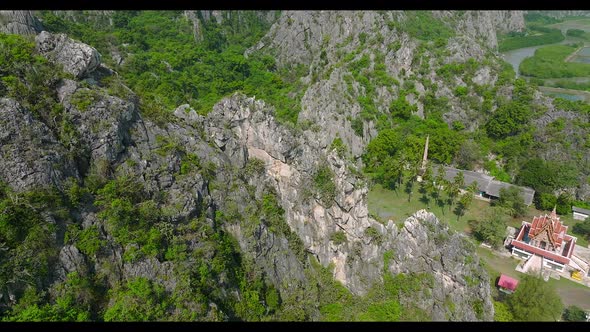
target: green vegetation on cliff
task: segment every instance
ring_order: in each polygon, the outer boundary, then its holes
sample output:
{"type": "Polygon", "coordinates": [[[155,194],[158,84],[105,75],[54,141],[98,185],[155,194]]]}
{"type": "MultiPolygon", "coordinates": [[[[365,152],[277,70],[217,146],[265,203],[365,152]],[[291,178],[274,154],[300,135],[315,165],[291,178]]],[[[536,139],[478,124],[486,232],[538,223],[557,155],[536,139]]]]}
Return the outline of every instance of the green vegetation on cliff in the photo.
{"type": "Polygon", "coordinates": [[[296,123],[299,107],[298,101],[287,93],[296,92],[295,81],[298,77],[296,73],[276,70],[274,59],[270,56],[246,58],[243,54],[247,47],[258,41],[269,28],[269,24],[258,18],[254,12],[241,12],[240,21],[226,19],[220,25],[213,19],[209,21],[203,20],[203,41],[195,41],[192,23],[177,11],[117,11],[113,17],[113,25],[97,25],[65,19],[48,11],[43,11],[41,16],[47,31],[67,33],[71,37],[96,47],[103,56],[103,60],[118,71],[125,84],[140,96],[142,112],[162,121],[177,107],[187,103],[201,114],[207,114],[220,99],[237,91],[256,96],[275,106],[278,120],[296,123]],[[117,64],[112,57],[113,50],[121,54],[124,59],[122,64],[117,64]],[[248,29],[240,28],[244,24],[248,29]]]}

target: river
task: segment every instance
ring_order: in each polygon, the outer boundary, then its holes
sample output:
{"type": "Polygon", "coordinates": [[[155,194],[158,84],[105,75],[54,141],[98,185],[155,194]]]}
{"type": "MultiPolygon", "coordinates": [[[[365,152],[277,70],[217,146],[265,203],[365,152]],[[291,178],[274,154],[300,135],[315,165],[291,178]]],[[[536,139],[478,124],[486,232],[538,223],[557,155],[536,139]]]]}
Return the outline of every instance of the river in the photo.
{"type": "Polygon", "coordinates": [[[535,52],[538,48],[551,45],[555,45],[571,43],[576,41],[567,38],[566,39],[558,43],[541,45],[523,48],[508,51],[501,54],[502,58],[506,61],[511,64],[516,74],[516,77],[520,77],[519,68],[520,63],[527,57],[533,56],[535,52]]]}
{"type": "MultiPolygon", "coordinates": [[[[576,41],[566,37],[566,39],[558,43],[541,45],[517,49],[501,53],[501,57],[507,62],[511,64],[516,74],[516,77],[520,77],[519,68],[520,63],[527,57],[533,56],[537,48],[546,46],[563,44],[575,42],[576,41]]],[[[540,87],[540,90],[545,94],[551,97],[559,97],[571,100],[585,100],[590,103],[590,93],[577,90],[540,87]]],[[[585,81],[585,78],[574,78],[575,81],[585,81]]]]}

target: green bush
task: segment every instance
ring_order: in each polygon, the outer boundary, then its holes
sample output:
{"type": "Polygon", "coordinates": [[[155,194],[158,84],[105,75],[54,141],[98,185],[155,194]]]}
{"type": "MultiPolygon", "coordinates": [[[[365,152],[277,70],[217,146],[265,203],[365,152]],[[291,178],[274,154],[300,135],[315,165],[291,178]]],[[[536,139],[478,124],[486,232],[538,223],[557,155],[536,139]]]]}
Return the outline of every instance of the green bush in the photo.
{"type": "Polygon", "coordinates": [[[332,206],[337,193],[336,192],[336,186],[334,182],[334,174],[328,165],[323,165],[318,168],[313,177],[313,183],[320,200],[324,206],[328,207],[332,206]]]}
{"type": "Polygon", "coordinates": [[[365,236],[366,236],[372,239],[377,245],[381,245],[383,241],[383,235],[376,229],[372,227],[367,227],[364,232],[365,236]]]}
{"type": "Polygon", "coordinates": [[[337,153],[340,158],[344,157],[347,151],[347,148],[340,137],[335,137],[330,146],[331,151],[332,150],[336,150],[337,153]]]}
{"type": "Polygon", "coordinates": [[[431,12],[427,11],[407,11],[406,13],[407,19],[401,23],[401,28],[411,36],[418,39],[426,41],[441,39],[447,40],[455,35],[455,32],[443,22],[433,17],[431,12]]]}
{"type": "Polygon", "coordinates": [[[76,245],[79,250],[85,254],[91,256],[95,255],[102,247],[106,245],[106,241],[101,239],[99,233],[98,226],[95,225],[87,228],[79,232],[77,236],[76,245]]]}
{"type": "Polygon", "coordinates": [[[454,91],[454,95],[458,97],[465,96],[468,92],[468,87],[464,86],[457,86],[454,91]]]}
{"type": "Polygon", "coordinates": [[[77,109],[82,112],[87,111],[90,107],[90,106],[99,101],[100,95],[99,93],[93,90],[89,89],[78,89],[71,97],[70,101],[73,106],[77,109]]]}
{"type": "Polygon", "coordinates": [[[347,240],[346,233],[345,235],[344,231],[336,231],[330,236],[330,239],[335,245],[339,245],[346,242],[347,240]]]}

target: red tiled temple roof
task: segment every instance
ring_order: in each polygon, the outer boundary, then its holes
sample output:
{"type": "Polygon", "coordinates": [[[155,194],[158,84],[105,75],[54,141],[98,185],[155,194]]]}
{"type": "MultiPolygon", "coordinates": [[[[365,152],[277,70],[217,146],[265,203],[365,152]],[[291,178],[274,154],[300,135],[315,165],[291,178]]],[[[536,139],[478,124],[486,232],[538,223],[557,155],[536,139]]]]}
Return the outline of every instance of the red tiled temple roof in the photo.
{"type": "Polygon", "coordinates": [[[529,238],[533,238],[540,233],[548,229],[550,232],[551,239],[553,243],[554,247],[561,247],[563,240],[566,235],[568,227],[562,224],[554,209],[551,215],[546,215],[533,218],[529,232],[529,238]]]}
{"type": "Polygon", "coordinates": [[[513,291],[515,290],[517,286],[519,281],[503,274],[502,273],[498,282],[498,286],[509,290],[513,291]]]}
{"type": "Polygon", "coordinates": [[[550,215],[534,217],[532,223],[523,221],[520,229],[516,238],[511,241],[511,245],[522,250],[553,260],[562,264],[568,264],[573,253],[576,241],[576,238],[566,234],[568,227],[562,224],[554,208],[550,215]],[[550,240],[553,244],[554,248],[561,248],[564,243],[563,252],[557,253],[534,246],[528,243],[529,239],[533,239],[542,232],[548,232],[550,236],[550,240]]]}

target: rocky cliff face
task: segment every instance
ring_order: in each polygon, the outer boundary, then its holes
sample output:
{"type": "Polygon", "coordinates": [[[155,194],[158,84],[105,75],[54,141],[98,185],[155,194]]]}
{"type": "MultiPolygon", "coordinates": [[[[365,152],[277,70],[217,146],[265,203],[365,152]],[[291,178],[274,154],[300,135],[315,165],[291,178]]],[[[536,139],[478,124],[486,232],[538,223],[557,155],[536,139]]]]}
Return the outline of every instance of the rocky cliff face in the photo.
{"type": "Polygon", "coordinates": [[[436,320],[445,320],[449,318],[460,320],[491,319],[493,310],[489,297],[489,286],[485,270],[475,260],[467,261],[466,256],[474,257],[473,248],[462,236],[451,234],[447,226],[441,225],[433,214],[422,211],[405,221],[401,230],[392,221],[384,226],[368,216],[366,200],[367,187],[359,179],[352,175],[346,162],[338,157],[334,151],[326,153],[318,138],[323,134],[306,131],[297,135],[277,125],[263,103],[250,98],[236,96],[219,103],[205,121],[207,134],[236,167],[242,168],[248,159],[256,158],[264,161],[267,178],[276,190],[286,212],[286,219],[291,229],[302,239],[306,249],[324,265],[334,264],[334,277],[355,293],[362,294],[374,283],[381,279],[384,253],[391,250],[395,253],[388,269],[394,273],[422,272],[435,274],[435,281],[432,296],[424,294],[416,301],[436,320]],[[303,195],[311,181],[310,176],[324,161],[335,174],[336,196],[329,206],[315,198],[305,199],[303,195]],[[345,231],[347,243],[336,245],[330,241],[330,235],[338,231],[345,231]],[[382,243],[372,240],[365,234],[368,228],[375,229],[384,239],[382,243]],[[462,308],[452,312],[443,304],[447,295],[462,308]],[[480,300],[485,314],[475,312],[471,305],[480,300]]]}
{"type": "Polygon", "coordinates": [[[34,35],[42,30],[42,26],[38,19],[29,11],[0,11],[0,32],[7,33],[25,35],[34,35]]]}
{"type": "Polygon", "coordinates": [[[497,41],[496,32],[506,33],[512,31],[523,31],[525,28],[524,15],[524,11],[466,11],[460,14],[448,12],[435,12],[436,17],[446,18],[451,19],[454,15],[456,18],[454,21],[456,29],[477,40],[481,40],[483,44],[493,50],[497,49],[497,41]]]}
{"type": "Polygon", "coordinates": [[[384,12],[362,11],[285,11],[260,42],[246,51],[246,55],[257,53],[269,54],[276,58],[278,66],[294,69],[297,65],[307,69],[301,81],[308,86],[301,101],[298,123],[316,123],[325,135],[318,138],[323,146],[329,145],[335,137],[340,137],[355,157],[359,157],[365,146],[376,134],[377,121],[368,119],[360,127],[351,120],[362,117],[362,108],[359,98],[366,97],[368,88],[354,79],[354,72],[347,64],[369,57],[368,72],[384,65],[386,74],[394,78],[394,84],[375,86],[375,93],[371,98],[378,113],[388,113],[391,102],[404,93],[408,101],[417,107],[417,115],[424,117],[425,111],[424,101],[428,93],[434,92],[436,98],[447,98],[448,102],[443,118],[450,124],[455,121],[463,122],[470,130],[475,129],[481,119],[481,113],[474,111],[472,105],[460,100],[452,93],[455,87],[473,83],[492,86],[496,83],[499,63],[489,57],[489,52],[497,47],[496,31],[519,31],[524,29],[523,11],[467,11],[463,13],[446,11],[434,11],[432,17],[453,28],[455,35],[449,39],[444,50],[438,51],[432,45],[427,46],[407,34],[403,28],[391,28],[397,24],[403,25],[411,14],[402,11],[384,12]],[[449,81],[438,72],[440,67],[449,64],[463,64],[470,58],[490,61],[470,77],[460,75],[449,81]],[[415,88],[407,90],[406,81],[415,88]]]}
{"type": "Polygon", "coordinates": [[[16,101],[6,98],[0,98],[0,113],[2,117],[0,124],[0,139],[2,152],[0,156],[0,177],[13,188],[20,191],[37,187],[52,186],[60,187],[64,179],[69,176],[78,177],[77,171],[72,160],[67,157],[67,151],[58,141],[48,127],[42,122],[34,118],[31,112],[25,109],[16,101]]]}
{"type": "MultiPolygon", "coordinates": [[[[267,48],[277,55],[279,65],[303,63],[310,64],[315,55],[324,47],[328,53],[328,58],[332,58],[330,51],[334,51],[337,44],[341,44],[348,38],[352,38],[352,46],[358,46],[358,36],[363,33],[368,34],[381,33],[384,38],[383,45],[402,37],[387,28],[387,22],[392,21],[403,22],[406,16],[406,12],[400,11],[385,12],[363,11],[359,12],[347,11],[285,11],[267,34],[250,52],[267,48]]],[[[493,49],[497,47],[496,32],[521,31],[525,28],[523,11],[467,11],[463,12],[439,11],[434,11],[433,16],[444,21],[451,26],[460,34],[464,34],[475,39],[482,39],[485,45],[493,49]]],[[[354,48],[347,46],[346,51],[354,48]]]]}
{"type": "MultiPolygon", "coordinates": [[[[197,11],[191,10],[187,10],[182,14],[193,23],[193,31],[195,39],[198,42],[204,40],[203,31],[203,24],[212,21],[218,24],[222,24],[226,21],[233,21],[237,23],[235,27],[239,29],[248,29],[248,23],[245,17],[250,13],[241,11],[230,11],[208,10],[201,10],[197,11]]],[[[267,24],[271,24],[276,21],[278,15],[278,11],[253,11],[251,12],[267,24]]]]}
{"type": "MultiPolygon", "coordinates": [[[[80,178],[93,170],[108,178],[128,176],[137,178],[146,194],[165,208],[168,219],[158,225],[169,238],[183,234],[188,249],[214,256],[204,245],[207,231],[201,229],[186,231],[185,221],[197,218],[213,230],[220,226],[235,237],[245,257],[253,261],[285,298],[307,282],[307,255],[313,255],[323,267],[333,266],[333,277],[355,294],[364,295],[371,286],[382,282],[383,270],[394,274],[423,273],[433,277],[432,287],[403,300],[422,309],[434,320],[492,320],[493,314],[488,277],[471,244],[461,235],[454,234],[431,213],[419,211],[403,222],[382,224],[368,216],[366,183],[357,175],[355,162],[340,156],[328,147],[335,136],[341,136],[354,156],[358,156],[375,132],[374,123],[363,126],[363,135],[356,135],[347,117],[361,112],[359,105],[347,95],[346,70],[335,68],[322,79],[313,80],[314,66],[322,75],[326,64],[335,63],[339,57],[337,44],[346,43],[345,52],[360,47],[359,33],[366,32],[371,37],[383,31],[384,43],[370,47],[385,54],[385,69],[390,75],[403,80],[417,70],[414,57],[418,45],[403,32],[386,30],[386,21],[401,18],[404,13],[342,12],[286,12],[254,51],[267,48],[276,54],[279,65],[288,66],[292,62],[310,65],[310,75],[304,79],[310,86],[303,98],[299,121],[315,123],[317,127],[298,129],[279,124],[273,116],[274,109],[262,101],[239,94],[222,99],[205,118],[185,105],[174,111],[176,120],[162,126],[142,118],[135,98],[125,99],[111,95],[99,84],[101,77],[113,73],[100,64],[100,55],[90,46],[75,42],[63,35],[54,35],[44,32],[36,36],[37,49],[50,60],[61,65],[75,79],[64,79],[58,87],[57,95],[66,115],[74,125],[83,165],[63,156],[68,152],[41,120],[35,118],[12,99],[0,99],[2,154],[0,158],[0,175],[14,190],[21,191],[37,185],[56,185],[59,189],[67,177],[80,178]],[[267,192],[275,192],[288,229],[282,233],[253,215],[252,220],[241,220],[267,192]],[[327,202],[313,189],[313,175],[322,167],[327,167],[333,175],[336,195],[327,202]],[[255,160],[262,161],[261,173],[245,176],[246,168],[255,160]],[[200,165],[187,171],[182,165],[188,155],[195,155],[200,165]],[[338,245],[330,239],[335,232],[343,232],[346,240],[338,245]],[[399,41],[399,49],[389,53],[386,45],[399,41]],[[89,104],[76,102],[82,96],[89,104]],[[294,246],[301,241],[303,252],[294,246]],[[292,232],[300,241],[288,237],[292,232]]],[[[139,276],[155,281],[171,292],[187,281],[178,277],[177,270],[194,268],[198,262],[174,263],[161,257],[125,258],[136,247],[119,244],[108,224],[97,215],[96,207],[89,204],[79,206],[75,214],[82,229],[98,228],[98,238],[105,241],[99,252],[93,255],[86,254],[71,244],[61,245],[52,282],[63,281],[69,272],[100,275],[110,287],[139,276]]],[[[216,277],[222,298],[239,297],[237,286],[229,283],[227,274],[216,277]]],[[[397,89],[380,88],[377,93],[382,101],[377,105],[384,109],[398,93],[397,89]]],[[[466,54],[483,54],[484,45],[476,43],[466,49],[466,54]]],[[[451,49],[469,41],[470,34],[449,42],[451,49]]],[[[414,103],[425,91],[423,85],[417,82],[414,103]]],[[[357,94],[364,88],[355,82],[352,87],[357,94]]],[[[319,315],[317,308],[312,308],[311,320],[319,315]]],[[[436,77],[433,70],[423,75],[436,77]]],[[[472,33],[477,36],[484,33],[476,29],[472,33]]],[[[478,76],[492,75],[484,70],[478,76]]]]}

